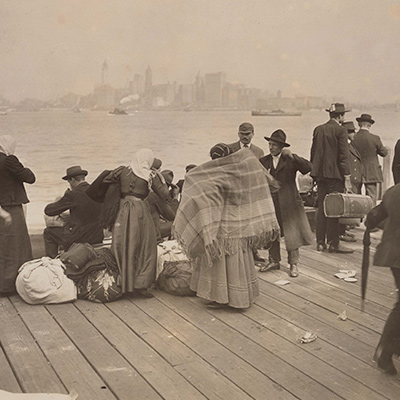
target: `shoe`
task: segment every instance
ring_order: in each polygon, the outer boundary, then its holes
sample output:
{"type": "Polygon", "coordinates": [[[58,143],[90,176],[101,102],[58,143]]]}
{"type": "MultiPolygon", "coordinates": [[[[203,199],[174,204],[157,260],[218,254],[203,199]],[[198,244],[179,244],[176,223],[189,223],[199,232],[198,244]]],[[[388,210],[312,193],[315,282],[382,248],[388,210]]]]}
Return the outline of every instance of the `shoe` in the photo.
{"type": "Polygon", "coordinates": [[[324,243],[319,243],[317,246],[317,251],[321,252],[327,249],[327,245],[324,243]]]}
{"type": "Polygon", "coordinates": [[[205,304],[207,308],[214,309],[220,309],[225,308],[228,306],[225,304],[220,303],[213,301],[212,301],[205,304]]]}
{"type": "Polygon", "coordinates": [[[378,369],[383,372],[390,375],[396,375],[397,371],[393,363],[392,359],[392,355],[390,355],[388,351],[385,351],[382,345],[378,345],[374,355],[374,360],[377,364],[378,369]]]}
{"type": "Polygon", "coordinates": [[[253,255],[254,255],[254,261],[257,262],[266,262],[266,259],[260,256],[258,252],[256,250],[253,255]]]}
{"type": "Polygon", "coordinates": [[[354,250],[346,247],[340,244],[340,243],[336,246],[332,245],[329,246],[329,253],[335,253],[346,254],[350,254],[354,252],[354,250]]]}
{"type": "Polygon", "coordinates": [[[269,262],[269,263],[262,266],[259,270],[261,272],[266,272],[274,270],[279,270],[280,268],[280,264],[275,262],[269,262]]]}
{"type": "Polygon", "coordinates": [[[299,273],[298,271],[297,264],[292,264],[290,265],[289,276],[292,277],[298,277],[299,273]]]}
{"type": "Polygon", "coordinates": [[[139,297],[149,298],[153,298],[155,296],[146,289],[138,289],[134,291],[134,294],[138,296],[139,297]]]}
{"type": "Polygon", "coordinates": [[[354,236],[350,236],[350,235],[346,233],[347,234],[341,235],[340,234],[339,239],[346,242],[356,242],[356,240],[354,236]]]}

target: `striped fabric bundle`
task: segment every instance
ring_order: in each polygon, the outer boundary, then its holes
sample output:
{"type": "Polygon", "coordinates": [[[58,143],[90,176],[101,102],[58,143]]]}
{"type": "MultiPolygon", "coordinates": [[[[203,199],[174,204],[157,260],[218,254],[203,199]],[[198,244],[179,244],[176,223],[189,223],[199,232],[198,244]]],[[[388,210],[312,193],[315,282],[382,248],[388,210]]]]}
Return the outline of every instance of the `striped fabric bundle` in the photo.
{"type": "Polygon", "coordinates": [[[185,175],[185,185],[181,202],[177,212],[173,226],[173,232],[175,237],[179,242],[187,255],[192,260],[205,253],[210,267],[213,260],[218,259],[226,254],[233,254],[239,248],[266,248],[279,234],[279,227],[276,218],[268,181],[268,173],[249,149],[243,149],[226,157],[216,159],[205,163],[195,168],[185,175]]]}

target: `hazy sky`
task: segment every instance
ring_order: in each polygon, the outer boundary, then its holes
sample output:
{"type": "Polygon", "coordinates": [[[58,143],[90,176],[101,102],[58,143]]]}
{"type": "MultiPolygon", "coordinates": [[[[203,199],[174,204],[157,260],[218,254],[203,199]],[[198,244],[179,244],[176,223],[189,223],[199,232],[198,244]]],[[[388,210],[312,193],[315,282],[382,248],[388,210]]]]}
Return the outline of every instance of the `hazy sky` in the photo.
{"type": "Polygon", "coordinates": [[[81,94],[90,93],[101,80],[102,65],[105,59],[108,65],[107,82],[116,87],[123,87],[134,73],[143,73],[149,64],[153,71],[153,83],[173,82],[192,83],[199,69],[201,73],[225,71],[229,82],[240,82],[274,92],[280,88],[284,96],[299,94],[322,95],[356,101],[394,101],[400,98],[400,0],[118,0],[0,0],[0,95],[11,100],[33,97],[51,99],[71,91],[81,94]]]}

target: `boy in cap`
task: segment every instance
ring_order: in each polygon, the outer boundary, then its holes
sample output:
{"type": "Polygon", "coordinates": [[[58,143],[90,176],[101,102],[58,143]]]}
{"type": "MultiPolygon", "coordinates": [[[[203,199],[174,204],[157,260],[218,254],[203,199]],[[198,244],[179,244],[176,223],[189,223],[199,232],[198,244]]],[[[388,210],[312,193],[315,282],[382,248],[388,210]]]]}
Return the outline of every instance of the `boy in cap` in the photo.
{"type": "MultiPolygon", "coordinates": [[[[280,188],[278,192],[272,193],[272,197],[275,209],[275,213],[281,230],[281,234],[285,239],[286,248],[288,253],[288,262],[290,266],[289,272],[289,276],[294,277],[298,276],[299,247],[312,244],[312,232],[299,194],[296,185],[296,175],[297,171],[306,174],[311,171],[311,163],[307,160],[291,152],[289,148],[290,144],[286,142],[286,135],[283,130],[279,129],[272,133],[271,137],[264,137],[269,143],[270,154],[260,159],[261,163],[280,184],[280,188]]],[[[260,272],[265,272],[273,270],[280,269],[280,243],[278,238],[272,244],[269,250],[269,264],[260,267],[260,272]]]]}

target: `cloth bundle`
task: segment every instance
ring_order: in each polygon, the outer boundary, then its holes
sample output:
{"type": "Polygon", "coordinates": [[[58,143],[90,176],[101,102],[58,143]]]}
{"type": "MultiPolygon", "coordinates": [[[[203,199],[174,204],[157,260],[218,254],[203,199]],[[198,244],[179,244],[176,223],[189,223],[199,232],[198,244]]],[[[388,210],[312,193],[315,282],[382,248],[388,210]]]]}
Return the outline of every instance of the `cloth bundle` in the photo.
{"type": "Polygon", "coordinates": [[[194,259],[205,254],[208,265],[212,266],[212,261],[221,257],[226,254],[233,254],[238,247],[265,248],[279,235],[279,227],[276,217],[268,181],[268,173],[252,153],[243,149],[228,156],[204,163],[185,175],[185,189],[173,225],[173,235],[179,242],[190,259],[194,259]]]}
{"type": "Polygon", "coordinates": [[[52,259],[48,257],[29,261],[25,263],[20,267],[16,282],[16,290],[23,300],[29,304],[52,304],[73,301],[77,299],[77,290],[74,282],[65,275],[64,271],[65,267],[60,259],[52,259]]]}

